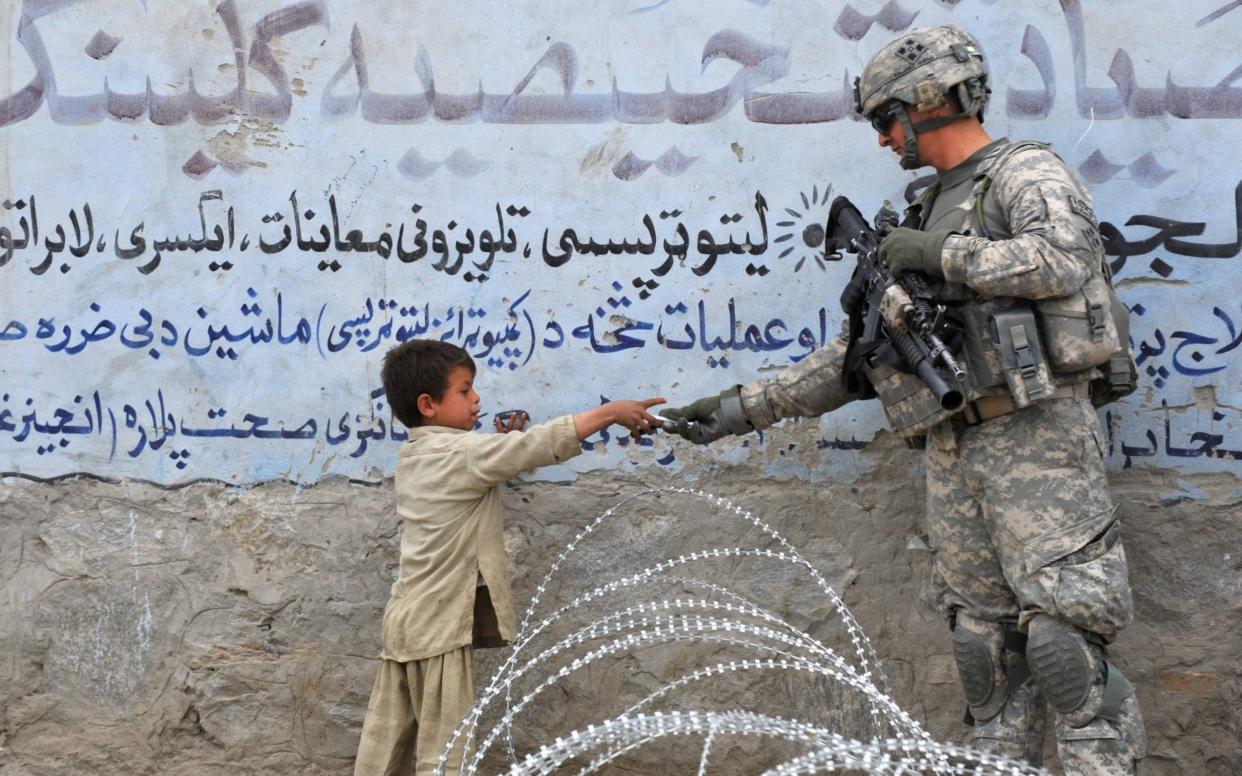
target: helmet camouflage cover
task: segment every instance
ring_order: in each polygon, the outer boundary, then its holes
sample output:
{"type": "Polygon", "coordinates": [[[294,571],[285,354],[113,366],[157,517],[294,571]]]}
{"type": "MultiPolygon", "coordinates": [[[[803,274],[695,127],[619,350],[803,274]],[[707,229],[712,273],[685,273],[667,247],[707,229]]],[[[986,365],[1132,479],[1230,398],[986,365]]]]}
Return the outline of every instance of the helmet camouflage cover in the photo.
{"type": "Polygon", "coordinates": [[[946,105],[946,97],[955,86],[966,85],[957,93],[964,115],[976,115],[982,120],[988,92],[985,85],[987,76],[979,46],[969,34],[955,25],[944,25],[940,27],[915,29],[886,45],[868,61],[860,78],[855,79],[855,109],[862,117],[869,117],[877,109],[895,99],[922,111],[929,111],[946,105]]]}

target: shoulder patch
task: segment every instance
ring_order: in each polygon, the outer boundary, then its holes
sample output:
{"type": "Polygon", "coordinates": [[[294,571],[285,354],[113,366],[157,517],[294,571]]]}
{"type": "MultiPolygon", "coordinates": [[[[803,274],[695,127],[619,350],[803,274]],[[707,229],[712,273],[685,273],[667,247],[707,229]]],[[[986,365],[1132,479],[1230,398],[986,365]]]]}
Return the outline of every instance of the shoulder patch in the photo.
{"type": "Polygon", "coordinates": [[[1090,206],[1085,201],[1078,197],[1070,195],[1069,199],[1069,203],[1071,210],[1092,224],[1096,224],[1096,218],[1090,206]]]}

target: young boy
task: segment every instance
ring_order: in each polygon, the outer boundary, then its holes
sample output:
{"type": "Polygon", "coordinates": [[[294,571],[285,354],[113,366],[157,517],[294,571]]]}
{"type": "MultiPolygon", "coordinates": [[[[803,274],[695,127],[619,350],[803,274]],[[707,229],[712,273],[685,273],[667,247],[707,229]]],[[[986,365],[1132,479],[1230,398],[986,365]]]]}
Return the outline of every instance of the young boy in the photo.
{"type": "MultiPolygon", "coordinates": [[[[355,775],[408,774],[413,760],[418,776],[432,773],[454,728],[474,704],[472,648],[502,646],[515,636],[516,622],[506,570],[499,485],[520,472],[567,460],[581,452],[581,441],[615,422],[636,435],[659,427],[659,421],[646,410],[665,399],[609,402],[577,415],[564,416],[521,432],[526,417],[514,413],[507,424],[496,418],[497,435],[473,432],[481,404],[473,385],[476,369],[468,353],[456,345],[430,340],[410,340],[389,350],[384,359],[381,378],[393,415],[409,428],[409,439],[399,450],[395,479],[397,511],[403,522],[399,576],[383,614],[381,662],[368,707],[355,766],[355,775]]],[[[463,754],[460,738],[447,762],[446,773],[457,773],[463,754]]]]}

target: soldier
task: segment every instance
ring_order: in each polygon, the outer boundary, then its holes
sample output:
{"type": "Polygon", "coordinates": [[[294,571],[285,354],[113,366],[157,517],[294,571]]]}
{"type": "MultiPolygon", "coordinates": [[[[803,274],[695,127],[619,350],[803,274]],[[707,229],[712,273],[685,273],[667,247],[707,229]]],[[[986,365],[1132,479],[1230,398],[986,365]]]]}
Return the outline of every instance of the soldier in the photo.
{"type": "Polygon", "coordinates": [[[778,375],[665,411],[665,429],[701,444],[771,426],[783,417],[821,415],[857,398],[879,397],[894,430],[925,445],[929,542],[934,550],[933,586],[952,631],[952,644],[977,747],[1040,765],[1045,701],[1052,706],[1060,758],[1066,774],[1132,774],[1145,754],[1146,738],[1134,689],[1107,656],[1106,646],[1134,617],[1118,515],[1106,482],[1096,406],[1134,389],[1125,310],[1113,294],[1090,195],[1058,156],[1041,143],[994,140],[981,127],[989,92],[982,54],[972,37],[954,25],[912,31],[878,51],[855,83],[855,106],[907,169],[931,165],[939,175],[879,246],[879,259],[894,275],[919,271],[932,282],[936,300],[961,322],[962,341],[955,354],[966,370],[964,407],[955,413],[941,408],[921,382],[872,354],[851,354],[849,331],[778,375]],[[867,378],[861,381],[844,379],[856,368],[867,378]]]}

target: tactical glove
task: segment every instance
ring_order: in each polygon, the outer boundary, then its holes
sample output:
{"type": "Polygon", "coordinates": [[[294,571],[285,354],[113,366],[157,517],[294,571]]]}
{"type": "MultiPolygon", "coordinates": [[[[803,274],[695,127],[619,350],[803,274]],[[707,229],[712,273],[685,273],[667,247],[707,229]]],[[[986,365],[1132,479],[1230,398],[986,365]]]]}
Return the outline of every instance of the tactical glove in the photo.
{"type": "Polygon", "coordinates": [[[662,428],[697,444],[708,444],[731,434],[739,435],[755,430],[745,416],[740,399],[740,386],[735,385],[714,396],[704,397],[686,406],[665,410],[660,414],[671,422],[663,423],[662,428]]]}
{"type": "Polygon", "coordinates": [[[950,231],[944,230],[925,232],[905,227],[899,227],[892,230],[879,246],[878,255],[879,262],[883,265],[895,276],[905,272],[919,272],[939,278],[944,275],[941,263],[941,253],[944,242],[950,231]]]}

